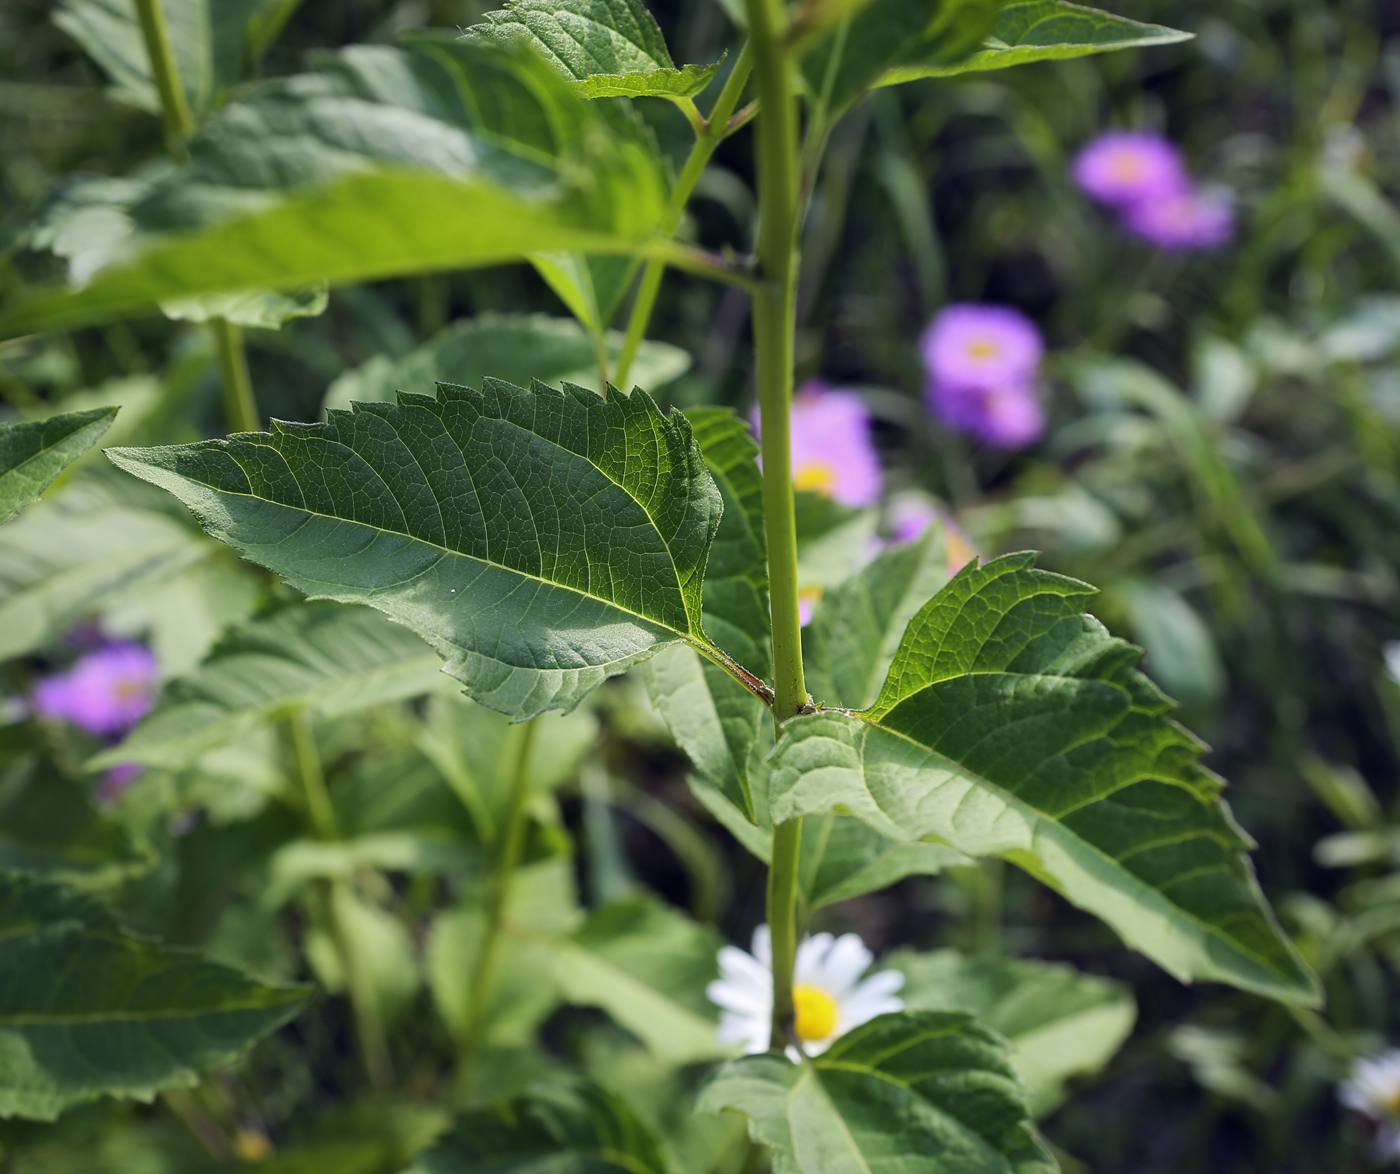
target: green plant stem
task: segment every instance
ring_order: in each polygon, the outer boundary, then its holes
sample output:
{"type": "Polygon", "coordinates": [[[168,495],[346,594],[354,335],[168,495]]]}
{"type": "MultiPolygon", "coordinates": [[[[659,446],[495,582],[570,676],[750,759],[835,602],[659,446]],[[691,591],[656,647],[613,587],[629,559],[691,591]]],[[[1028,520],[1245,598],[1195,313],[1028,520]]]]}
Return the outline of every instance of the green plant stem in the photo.
{"type": "MultiPolygon", "coordinates": [[[[353,895],[348,878],[336,877],[327,883],[327,904],[333,934],[343,964],[364,1065],[372,1087],[380,1091],[393,1085],[393,1071],[383,1024],[379,1016],[375,996],[363,960],[355,944],[353,928],[353,895]]],[[[287,721],[293,753],[307,811],[317,838],[329,842],[340,840],[338,824],[326,785],[310,719],[304,710],[298,710],[287,721]]]]}
{"type": "Polygon", "coordinates": [[[484,901],[485,923],[479,950],[471,978],[461,1065],[460,1087],[463,1097],[469,1094],[475,1060],[479,1051],[494,984],[505,914],[516,872],[523,856],[527,828],[531,759],[538,723],[532,720],[521,725],[512,775],[508,807],[484,901]]]}
{"type": "Polygon", "coordinates": [[[195,123],[182,85],[174,55],[167,22],[159,0],[135,0],[145,45],[160,103],[168,150],[178,162],[186,158],[184,143],[195,129],[195,123]]]}
{"type": "MultiPolygon", "coordinates": [[[[666,238],[673,237],[695,186],[718,145],[731,132],[728,123],[752,70],[753,60],[750,45],[746,43],[694,144],[672,191],[661,225],[661,231],[666,238]]],[[[630,313],[626,334],[614,375],[614,383],[623,389],[647,330],[667,263],[664,259],[654,258],[647,262],[630,313]]]]}
{"type": "Polygon", "coordinates": [[[209,322],[216,344],[221,375],[226,421],[231,431],[257,431],[262,425],[254,396],[240,327],[222,318],[215,318],[209,322]]]}
{"type": "MultiPolygon", "coordinates": [[[[790,412],[793,378],[799,193],[797,116],[793,95],[791,58],[783,42],[789,18],[780,0],[746,0],[761,116],[757,130],[757,167],[760,215],[758,250],[760,284],[753,294],[756,381],[760,408],[765,522],[768,549],[774,677],[773,717],[779,727],[811,704],[805,687],[801,650],[794,501],[791,475],[790,412]]],[[[772,1049],[783,1050],[793,1035],[794,1016],[792,977],[796,947],[796,886],[801,823],[792,821],[774,826],[766,914],[772,937],[773,970],[772,1049]]]]}

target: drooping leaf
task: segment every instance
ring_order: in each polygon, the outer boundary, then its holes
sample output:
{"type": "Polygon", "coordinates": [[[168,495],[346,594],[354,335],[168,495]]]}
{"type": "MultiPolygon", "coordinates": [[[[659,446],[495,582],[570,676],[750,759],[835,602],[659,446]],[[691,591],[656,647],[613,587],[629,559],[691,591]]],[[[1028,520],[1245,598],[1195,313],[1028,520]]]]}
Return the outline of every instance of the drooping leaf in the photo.
{"type": "Polygon", "coordinates": [[[150,1098],[163,1089],[194,1086],[202,1073],[232,1060],[244,1047],[293,1016],[308,996],[304,988],[270,988],[190,951],[127,936],[102,906],[70,889],[11,874],[0,876],[0,1113],[51,1120],[67,1106],[104,1095],[150,1098]]]}
{"type": "Polygon", "coordinates": [[[485,13],[482,22],[466,30],[467,39],[490,43],[525,44],[543,56],[588,98],[657,96],[676,100],[690,98],[702,91],[713,79],[721,64],[676,68],[656,21],[637,0],[520,0],[504,9],[485,13]]]}
{"type": "Polygon", "coordinates": [[[879,79],[878,85],[890,85],[923,78],[951,76],[968,72],[987,71],[1044,60],[1060,60],[1125,49],[1160,46],[1188,40],[1194,35],[1154,24],[1147,24],[1063,0],[1013,0],[997,13],[995,24],[980,50],[955,61],[911,60],[892,68],[879,79]]]}
{"type": "Polygon", "coordinates": [[[664,416],[644,392],[602,398],[581,388],[523,390],[488,378],[482,391],[442,384],[437,398],[404,394],[398,404],[366,403],[317,425],[273,424],[274,431],[161,449],[113,449],[109,455],[121,467],[171,492],[192,508],[208,530],[313,597],[368,603],[427,638],[475,699],[510,716],[529,716],[549,708],[570,709],[598,683],[679,640],[710,649],[701,627],[701,580],[721,504],[683,415],[664,416]]]}
{"type": "Polygon", "coordinates": [[[881,1169],[936,1170],[940,1174],[1050,1174],[1058,1168],[1034,1132],[1022,1087],[1010,1063],[1006,1042],[966,1014],[926,1011],[885,1014],[841,1037],[823,1054],[801,1065],[775,1053],[747,1056],[723,1066],[701,1095],[700,1111],[738,1110],[748,1116],[751,1138],[770,1147],[775,1174],[824,1174],[881,1169]]]}
{"type": "Polygon", "coordinates": [[[42,502],[0,530],[0,661],[51,645],[76,621],[157,584],[163,584],[216,549],[189,526],[165,514],[120,503],[98,486],[73,484],[63,494],[42,502]]]}
{"type": "Polygon", "coordinates": [[[83,245],[91,259],[74,268],[82,288],[37,287],[14,299],[0,318],[0,335],[66,326],[140,309],[151,303],[483,265],[555,249],[620,253],[640,250],[664,210],[664,188],[653,150],[637,131],[573,93],[544,62],[471,45],[432,43],[411,52],[359,45],[323,59],[318,72],[268,82],[219,110],[190,144],[191,162],[122,197],[121,210],[105,210],[101,226],[65,243],[71,249],[83,245]]]}
{"type": "Polygon", "coordinates": [[[500,1105],[472,1111],[460,1116],[454,1129],[418,1158],[405,1174],[470,1174],[487,1170],[502,1174],[529,1174],[548,1170],[552,1174],[667,1174],[668,1166],[655,1139],[619,1097],[593,1083],[559,1083],[537,1086],[526,1095],[500,1105]]]}
{"type": "Polygon", "coordinates": [[[94,758],[94,768],[128,761],[178,770],[191,766],[203,753],[246,736],[261,724],[304,710],[323,717],[340,716],[366,707],[428,693],[442,685],[440,657],[410,630],[388,622],[371,608],[315,603],[294,605],[232,628],[194,672],[167,685],[153,711],[118,745],[94,758]]]}
{"type": "Polygon", "coordinates": [[[108,407],[57,415],[41,421],[0,424],[0,524],[10,520],[39,497],[65,468],[94,445],[116,417],[117,407],[108,407]]]}
{"type": "MultiPolygon", "coordinates": [[[[640,264],[638,258],[587,254],[575,252],[533,253],[528,260],[587,332],[595,347],[601,339],[605,349],[611,351],[608,328],[629,288],[640,264]]],[[[593,382],[597,382],[597,363],[595,358],[593,382]]]]}
{"type": "Polygon", "coordinates": [[[229,294],[215,294],[160,302],[161,311],[170,319],[204,323],[219,318],[240,326],[267,329],[278,329],[287,321],[295,318],[320,316],[328,306],[328,284],[323,281],[306,288],[284,291],[251,291],[229,294]]]}
{"type": "Polygon", "coordinates": [[[1316,1003],[1318,985],[1264,903],[1245,852],[1251,844],[1219,796],[1221,782],[1198,762],[1203,746],[1167,715],[1173,704],[1134,668],[1139,650],[1112,638],[1084,609],[1092,587],[1033,568],[1033,555],[1017,553],[962,571],[911,620],[875,705],[860,715],[828,711],[790,721],[771,759],[770,805],[775,820],[836,810],[855,815],[894,840],[938,839],[971,856],[1002,855],[1111,925],[1125,940],[1181,979],[1210,978],[1294,1002],[1316,1003]]]}
{"type": "Polygon", "coordinates": [[[1131,1031],[1137,1012],[1131,992],[1124,985],[1059,964],[1005,957],[969,958],[951,949],[926,953],[900,950],[882,959],[882,965],[903,972],[907,980],[900,994],[908,1011],[933,1010],[966,1012],[1008,1039],[1012,1046],[1011,1063],[1027,1084],[1030,1103],[1038,1115],[1047,1112],[1061,1101],[1066,1078],[1096,1072],[1112,1057],[1131,1031]]]}
{"type": "MultiPolygon", "coordinates": [[[[421,388],[442,382],[479,388],[487,376],[525,387],[535,380],[557,388],[567,381],[600,392],[592,344],[586,332],[575,322],[543,315],[512,315],[488,313],[450,325],[422,346],[395,359],[380,354],[336,379],[326,393],[325,409],[348,409],[353,401],[392,401],[397,391],[421,388]]],[[[633,368],[634,383],[653,391],[684,373],[690,362],[685,352],[666,343],[644,341],[633,368]]],[[[621,348],[622,336],[612,331],[608,338],[609,352],[614,360],[621,348]]]]}

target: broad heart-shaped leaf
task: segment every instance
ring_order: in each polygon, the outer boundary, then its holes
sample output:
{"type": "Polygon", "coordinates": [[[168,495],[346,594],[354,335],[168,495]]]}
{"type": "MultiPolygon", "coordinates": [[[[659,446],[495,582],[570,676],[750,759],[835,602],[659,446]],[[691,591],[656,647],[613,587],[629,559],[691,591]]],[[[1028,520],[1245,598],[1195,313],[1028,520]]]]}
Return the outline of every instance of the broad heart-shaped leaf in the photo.
{"type": "Polygon", "coordinates": [[[1034,569],[1032,554],[1015,554],[964,569],[911,620],[875,706],[860,715],[828,711],[790,721],[771,759],[770,808],[775,821],[834,810],[854,815],[895,840],[938,839],[971,856],[999,855],[1016,863],[1113,927],[1125,940],[1181,979],[1213,978],[1291,1002],[1317,1003],[1318,983],[1277,925],[1259,890],[1245,851],[1251,845],[1219,796],[1221,782],[1198,762],[1203,745],[1166,715],[1173,704],[1133,667],[1140,654],[1083,612],[1093,588],[1077,581],[1034,569]]]}
{"type": "Polygon", "coordinates": [[[620,1098],[594,1083],[544,1083],[510,1102],[462,1114],[452,1131],[419,1157],[405,1174],[544,1174],[668,1174],[669,1167],[655,1138],[620,1098]]]}
{"type": "Polygon", "coordinates": [[[57,415],[41,421],[0,424],[0,524],[8,521],[40,496],[67,466],[92,447],[110,425],[118,410],[110,407],[57,415]]]}
{"type": "Polygon", "coordinates": [[[1009,1062],[1007,1042],[965,1014],[925,1011],[884,1014],[841,1037],[823,1054],[800,1065],[778,1054],[751,1055],[723,1066],[700,1096],[700,1111],[738,1110],[748,1116],[752,1139],[771,1147],[774,1174],[845,1174],[887,1169],[932,1174],[1050,1174],[1058,1168],[1031,1126],[1023,1088],[1009,1062]]]}
{"type": "Polygon", "coordinates": [[[248,735],[261,724],[303,709],[322,717],[336,717],[373,705],[428,693],[444,683],[439,655],[409,630],[389,622],[372,608],[331,603],[300,603],[232,628],[193,673],[167,684],[154,710],[118,745],[97,756],[89,765],[100,768],[126,761],[175,770],[190,768],[203,753],[248,735]]]}
{"type": "Polygon", "coordinates": [[[466,38],[491,43],[524,44],[543,55],[588,98],[657,96],[678,100],[690,98],[702,91],[716,75],[720,65],[676,67],[654,17],[636,0],[520,0],[504,9],[485,13],[483,22],[466,30],[466,38]]]}
{"type": "MultiPolygon", "coordinates": [[[[486,376],[527,387],[533,379],[556,388],[566,381],[601,392],[592,341],[576,321],[539,314],[523,315],[487,313],[449,325],[423,345],[395,359],[379,354],[361,366],[339,376],[326,392],[325,409],[348,409],[354,401],[392,400],[397,390],[419,388],[442,382],[479,388],[486,376]]],[[[668,344],[644,341],[633,368],[634,382],[653,391],[684,373],[691,361],[685,352],[668,344]]],[[[622,335],[611,331],[607,342],[613,359],[621,349],[622,335]]]]}
{"type": "Polygon", "coordinates": [[[191,162],[146,184],[108,191],[111,204],[88,209],[84,232],[64,241],[79,288],[37,287],[16,297],[0,317],[0,335],[69,326],[178,299],[315,285],[503,262],[550,250],[621,253],[641,251],[664,210],[665,192],[658,160],[642,132],[615,112],[583,100],[542,61],[477,45],[430,42],[410,51],[360,45],[320,59],[317,72],[271,81],[217,111],[190,144],[191,162]]]}
{"type": "Polygon", "coordinates": [[[955,61],[916,59],[892,68],[880,78],[878,85],[890,85],[923,78],[951,76],[963,73],[994,70],[1044,60],[1062,60],[1124,49],[1160,46],[1188,40],[1194,35],[1154,24],[1146,24],[1063,0],[1014,0],[1001,9],[993,29],[979,51],[955,61]]]}
{"type": "Polygon", "coordinates": [[[257,1038],[289,1019],[306,1001],[305,988],[271,988],[191,951],[125,935],[104,907],[73,890],[13,874],[0,874],[0,1114],[52,1120],[67,1106],[104,1095],[149,1099],[163,1089],[194,1086],[202,1073],[226,1063],[257,1038]]]}
{"type": "Polygon", "coordinates": [[[1012,1065],[1027,1084],[1030,1104],[1038,1115],[1053,1109],[1063,1097],[1063,1081],[1072,1076],[1094,1073],[1110,1060],[1131,1031],[1137,1013],[1131,991],[1122,984],[1061,965],[1026,959],[999,957],[969,958],[952,949],[925,953],[898,951],[885,957],[880,965],[901,971],[907,979],[900,993],[907,1010],[959,1011],[975,1015],[980,1022],[1008,1039],[1012,1046],[1012,1065]]]}
{"type": "Polygon", "coordinates": [[[716,656],[701,627],[701,581],[722,504],[684,416],[663,414],[643,391],[604,398],[580,388],[526,390],[488,378],[481,391],[441,384],[438,397],[402,394],[398,404],[364,403],[314,426],[274,423],[273,431],[167,448],[110,450],[115,464],[173,493],[194,511],[207,530],[313,597],[367,603],[416,631],[435,647],[473,698],[510,716],[527,717],[549,708],[570,709],[593,687],[678,640],[716,656]]]}

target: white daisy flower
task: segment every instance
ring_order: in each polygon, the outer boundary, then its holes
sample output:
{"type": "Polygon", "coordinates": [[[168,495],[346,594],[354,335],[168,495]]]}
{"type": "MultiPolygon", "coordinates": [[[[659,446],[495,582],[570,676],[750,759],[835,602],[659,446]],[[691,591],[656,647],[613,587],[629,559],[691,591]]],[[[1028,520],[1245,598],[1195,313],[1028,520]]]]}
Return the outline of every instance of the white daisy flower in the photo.
{"type": "MultiPolygon", "coordinates": [[[[822,932],[803,941],[797,949],[794,974],[795,1032],[807,1055],[819,1054],[841,1035],[883,1013],[902,1010],[904,1003],[894,995],[904,984],[904,974],[889,969],[859,980],[874,958],[857,934],[833,935],[822,932]]],[[[768,1050],[772,1008],[771,939],[768,927],[762,924],[753,934],[752,955],[732,946],[721,947],[718,956],[721,977],[707,986],[708,998],[723,1010],[716,1038],[724,1044],[742,1044],[748,1054],[768,1050]]]]}
{"type": "Polygon", "coordinates": [[[1372,1145],[1374,1157],[1387,1163],[1400,1159],[1400,1049],[1392,1049],[1376,1056],[1358,1059],[1353,1065],[1350,1078],[1339,1086],[1338,1097],[1342,1104],[1366,1117],[1377,1128],[1372,1145]]]}

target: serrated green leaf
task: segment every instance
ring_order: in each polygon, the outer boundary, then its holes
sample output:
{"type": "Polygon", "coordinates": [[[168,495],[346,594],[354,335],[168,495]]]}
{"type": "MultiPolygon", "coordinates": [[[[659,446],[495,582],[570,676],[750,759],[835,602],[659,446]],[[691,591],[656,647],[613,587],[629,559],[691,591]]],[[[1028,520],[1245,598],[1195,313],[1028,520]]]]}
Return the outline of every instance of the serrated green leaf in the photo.
{"type": "Polygon", "coordinates": [[[891,85],[918,79],[1000,69],[1043,60],[1061,60],[1126,49],[1143,48],[1172,44],[1191,39],[1194,34],[1136,21],[1062,0],[1017,0],[1000,9],[994,28],[979,51],[957,61],[913,61],[893,67],[880,78],[878,85],[891,85]]]}
{"type": "Polygon", "coordinates": [[[1013,1049],[1011,1063],[1027,1084],[1030,1104],[1038,1115],[1046,1113],[1061,1101],[1065,1079],[1098,1071],[1112,1057],[1130,1033],[1136,1017],[1136,1007],[1130,989],[1120,983],[1076,971],[1068,966],[1026,959],[999,957],[969,958],[951,949],[925,953],[898,951],[881,960],[883,966],[901,971],[907,978],[900,994],[908,1011],[932,1010],[966,1012],[1008,1039],[1013,1049]]]}
{"type": "Polygon", "coordinates": [[[676,68],[656,21],[637,0],[519,0],[505,9],[485,13],[482,22],[465,30],[467,39],[496,44],[525,45],[539,53],[588,98],[657,96],[681,101],[700,93],[713,79],[721,64],[676,68]]]}
{"type": "Polygon", "coordinates": [[[194,529],[164,514],[120,504],[93,486],[72,484],[63,494],[42,502],[0,530],[0,661],[51,645],[75,622],[150,587],[165,582],[208,555],[213,548],[194,529]]]}
{"type": "Polygon", "coordinates": [[[1058,1167],[1034,1132],[1021,1084],[1010,1064],[1006,1041],[964,1014],[927,1011],[885,1014],[839,1038],[816,1059],[799,1065],[776,1053],[748,1056],[723,1066],[701,1094],[700,1111],[738,1110],[748,1116],[751,1138],[771,1148],[775,1174],[830,1174],[888,1168],[946,1174],[1051,1174],[1058,1167]]]}
{"type": "Polygon", "coordinates": [[[942,526],[934,525],[916,542],[883,552],[857,574],[824,594],[804,635],[804,671],[809,691],[819,704],[835,707],[861,709],[873,704],[910,619],[949,579],[947,547],[942,526]]]}
{"type": "Polygon", "coordinates": [[[180,497],[211,533],[313,597],[368,603],[429,640],[475,699],[510,716],[526,717],[550,708],[569,709],[600,682],[679,640],[710,650],[701,626],[701,581],[721,502],[683,415],[664,416],[643,391],[602,398],[581,388],[527,390],[487,379],[482,391],[442,384],[438,397],[402,395],[398,404],[362,404],[319,425],[273,424],[274,431],[161,449],[111,449],[114,463],[180,497]]]}
{"type": "Polygon", "coordinates": [[[39,497],[68,465],[90,449],[111,424],[117,413],[117,407],[108,407],[57,415],[41,421],[0,424],[0,524],[7,522],[39,497]]]}
{"type": "Polygon", "coordinates": [[[0,335],[69,326],[139,309],[156,302],[331,283],[496,263],[550,250],[621,253],[641,251],[665,206],[665,191],[655,154],[639,131],[573,93],[543,62],[463,44],[430,44],[412,52],[359,45],[320,60],[318,72],[269,82],[219,110],[189,145],[192,162],[123,197],[124,236],[104,228],[86,253],[82,288],[37,287],[15,298],[0,318],[0,335]]]}
{"type": "Polygon", "coordinates": [[[275,613],[232,627],[195,671],[166,685],[155,708],[121,743],[97,756],[90,764],[94,769],[128,761],[175,770],[187,769],[205,752],[245,737],[260,725],[303,709],[321,717],[337,717],[373,705],[424,694],[442,686],[441,660],[434,650],[407,629],[391,623],[371,608],[312,602],[286,607],[275,613]]]}
{"type": "Polygon", "coordinates": [[[464,1174],[488,1170],[501,1174],[529,1174],[546,1170],[553,1174],[667,1174],[668,1168],[655,1139],[620,1098],[593,1083],[560,1083],[538,1086],[528,1094],[500,1105],[463,1114],[452,1131],[419,1157],[406,1174],[464,1174]]]}
{"type": "Polygon", "coordinates": [[[860,715],[828,711],[792,720],[771,757],[770,808],[775,821],[836,810],[852,814],[896,841],[934,837],[971,856],[999,855],[1018,864],[1114,928],[1123,938],[1181,979],[1212,978],[1289,1001],[1314,1004],[1318,984],[1278,926],[1259,891],[1246,852],[1250,842],[1219,797],[1220,781],[1198,763],[1203,745],[1166,715],[1173,704],[1133,667],[1140,651],[1113,638],[1083,610],[1094,589],[1080,582],[1033,568],[1033,555],[1016,553],[962,571],[911,620],[875,706],[860,715]]]}
{"type": "Polygon", "coordinates": [[[104,1095],[150,1098],[163,1089],[193,1086],[204,1072],[228,1062],[254,1040],[279,1026],[299,1010],[308,993],[302,988],[273,989],[190,951],[127,936],[102,906],[70,889],[10,874],[0,879],[0,1114],[52,1120],[67,1106],[104,1095]]]}
{"type": "MultiPolygon", "coordinates": [[[[515,315],[489,313],[453,323],[420,347],[395,359],[380,354],[365,364],[338,377],[326,392],[325,409],[348,409],[354,401],[392,401],[397,390],[419,388],[445,381],[479,389],[486,376],[524,387],[534,380],[557,388],[567,381],[600,392],[592,342],[578,322],[541,314],[515,315]]],[[[682,375],[689,368],[689,356],[677,347],[650,341],[643,343],[633,367],[634,384],[653,390],[682,375]]],[[[622,335],[610,331],[608,338],[609,355],[615,359],[621,348],[622,335]]]]}

